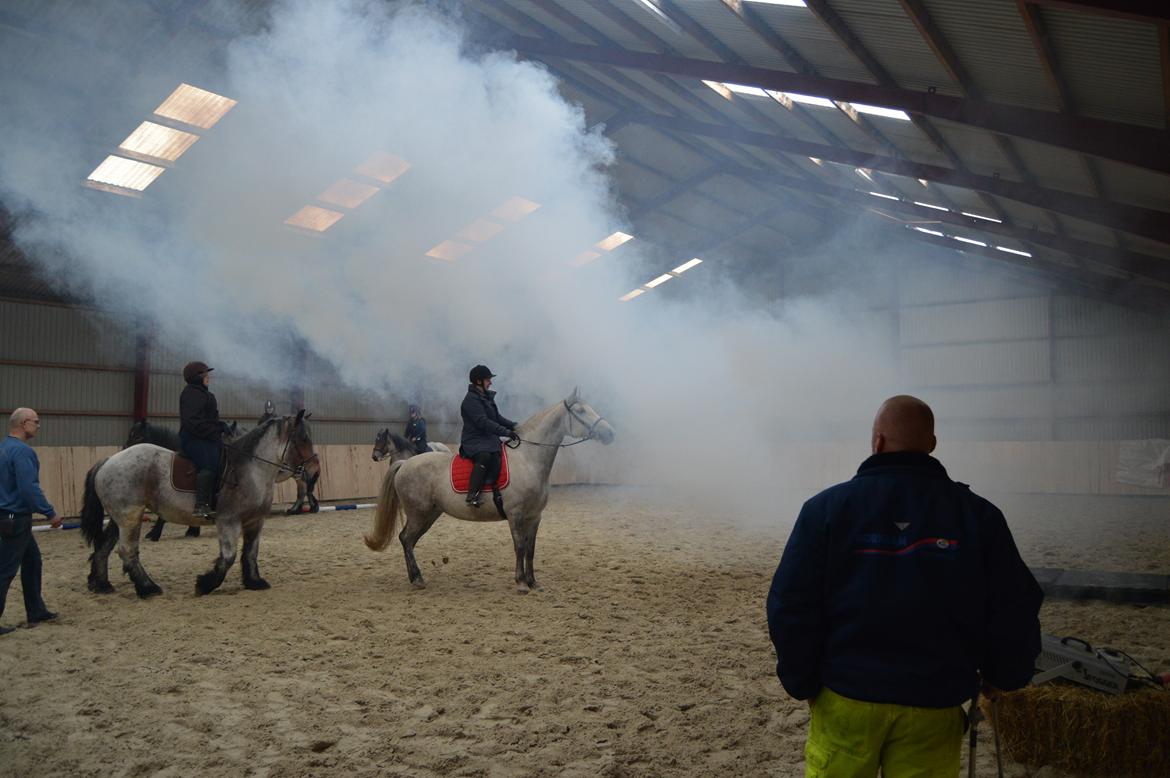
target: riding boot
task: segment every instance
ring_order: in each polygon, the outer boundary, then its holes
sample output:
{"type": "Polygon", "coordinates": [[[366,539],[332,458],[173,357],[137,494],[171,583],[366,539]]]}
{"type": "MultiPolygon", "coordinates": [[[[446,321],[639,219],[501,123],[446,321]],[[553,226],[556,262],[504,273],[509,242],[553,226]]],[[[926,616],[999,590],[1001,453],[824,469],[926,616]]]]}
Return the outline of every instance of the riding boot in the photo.
{"type": "Polygon", "coordinates": [[[481,493],[486,476],[486,467],[480,464],[475,464],[470,475],[468,491],[466,503],[475,507],[480,507],[482,504],[481,493]]]}
{"type": "Polygon", "coordinates": [[[196,491],[194,516],[206,519],[215,519],[215,510],[211,507],[216,475],[214,471],[206,470],[197,472],[196,479],[196,491]]]}

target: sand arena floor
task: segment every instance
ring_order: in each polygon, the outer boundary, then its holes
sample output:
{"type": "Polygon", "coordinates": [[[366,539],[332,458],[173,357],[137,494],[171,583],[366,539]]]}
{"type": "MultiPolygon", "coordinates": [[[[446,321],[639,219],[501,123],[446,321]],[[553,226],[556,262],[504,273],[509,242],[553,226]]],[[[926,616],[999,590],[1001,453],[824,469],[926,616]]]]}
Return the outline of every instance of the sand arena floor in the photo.
{"type": "MultiPolygon", "coordinates": [[[[237,564],[221,591],[200,600],[192,596],[194,577],[209,566],[215,552],[214,531],[189,540],[173,525],[159,544],[144,544],[143,562],[166,593],[144,603],[112,562],[116,595],[96,596],[85,591],[86,551],[77,532],[41,533],[47,602],[61,614],[60,621],[0,637],[0,775],[161,776],[216,774],[260,776],[801,775],[807,707],[786,697],[775,678],[762,604],[792,518],[749,528],[669,505],[640,490],[565,488],[555,490],[541,529],[536,571],[545,591],[520,597],[512,586],[513,554],[505,524],[473,524],[442,518],[417,551],[429,588],[410,590],[397,543],[383,555],[366,550],[360,539],[371,523],[370,510],[271,519],[261,541],[261,570],[274,587],[265,593],[242,590],[237,564]]],[[[1035,565],[1170,572],[1170,505],[1164,500],[1002,497],[1026,560],[1035,565]]],[[[1126,649],[1157,669],[1170,669],[1170,608],[1050,602],[1042,614],[1044,629],[1126,649]]],[[[2,623],[11,626],[24,619],[17,580],[2,623]]],[[[980,775],[994,775],[988,737],[979,754],[980,775]]]]}

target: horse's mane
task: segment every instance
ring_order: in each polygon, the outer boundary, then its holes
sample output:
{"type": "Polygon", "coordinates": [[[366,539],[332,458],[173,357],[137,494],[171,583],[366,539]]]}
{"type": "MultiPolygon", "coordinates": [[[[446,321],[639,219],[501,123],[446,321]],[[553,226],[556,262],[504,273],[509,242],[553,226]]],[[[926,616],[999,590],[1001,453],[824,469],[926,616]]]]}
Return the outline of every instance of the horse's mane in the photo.
{"type": "Polygon", "coordinates": [[[389,432],[389,439],[396,449],[400,451],[411,451],[415,448],[411,443],[402,436],[393,432],[389,432]]]}
{"type": "Polygon", "coordinates": [[[278,423],[282,417],[272,417],[261,422],[255,427],[244,434],[232,443],[230,450],[232,453],[253,454],[267,431],[272,425],[278,423]]]}

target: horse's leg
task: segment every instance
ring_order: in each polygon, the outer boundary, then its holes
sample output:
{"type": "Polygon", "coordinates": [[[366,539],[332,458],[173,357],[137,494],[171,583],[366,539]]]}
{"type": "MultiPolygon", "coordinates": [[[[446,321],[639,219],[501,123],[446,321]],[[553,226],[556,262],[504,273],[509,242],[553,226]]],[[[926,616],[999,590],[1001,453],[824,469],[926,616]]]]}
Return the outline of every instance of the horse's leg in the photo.
{"type": "MultiPolygon", "coordinates": [[[[139,538],[141,527],[143,509],[139,508],[119,526],[119,538],[117,547],[118,553],[123,562],[123,570],[131,579],[140,598],[146,598],[163,593],[162,589],[154,582],[141,565],[139,558],[139,538]]],[[[103,536],[103,543],[107,540],[103,536]]]]}
{"type": "Polygon", "coordinates": [[[196,593],[201,596],[212,592],[222,584],[228,570],[234,562],[237,554],[237,544],[241,530],[239,519],[226,519],[217,522],[220,551],[212,569],[196,578],[196,593]]]}
{"type": "Polygon", "coordinates": [[[270,588],[270,584],[260,576],[258,565],[259,536],[264,522],[262,516],[243,529],[243,546],[241,562],[244,588],[254,590],[262,590],[270,588]]]}
{"type": "Polygon", "coordinates": [[[90,591],[97,593],[113,593],[114,587],[109,583],[108,572],[108,566],[109,556],[117,543],[119,535],[118,525],[114,520],[110,519],[99,542],[90,557],[91,569],[88,579],[88,587],[90,591]]]}
{"type": "Polygon", "coordinates": [[[316,483],[316,479],[312,482],[307,484],[307,496],[310,506],[310,513],[318,513],[320,509],[318,500],[314,493],[316,483]]]}
{"type": "Polygon", "coordinates": [[[163,528],[166,522],[160,517],[156,517],[152,529],[147,533],[146,538],[152,542],[156,542],[160,540],[163,528]]]}
{"type": "Polygon", "coordinates": [[[305,497],[305,486],[304,481],[298,478],[295,482],[297,489],[297,497],[295,503],[286,511],[286,515],[296,515],[301,513],[303,509],[305,497]]]}
{"type": "Polygon", "coordinates": [[[432,511],[426,514],[408,513],[404,527],[400,533],[399,538],[404,550],[404,554],[410,583],[417,588],[425,588],[425,582],[415,559],[414,550],[415,545],[429,529],[441,514],[441,511],[432,511]]]}
{"type": "Polygon", "coordinates": [[[516,557],[516,565],[515,580],[517,584],[517,593],[522,594],[527,594],[530,588],[525,569],[525,564],[527,557],[528,536],[522,518],[514,513],[509,513],[508,520],[513,540],[516,557]]]}
{"type": "Polygon", "coordinates": [[[541,519],[541,515],[537,514],[529,523],[527,529],[526,560],[526,583],[532,589],[539,590],[540,588],[535,579],[534,572],[534,558],[536,543],[537,532],[541,519]]]}

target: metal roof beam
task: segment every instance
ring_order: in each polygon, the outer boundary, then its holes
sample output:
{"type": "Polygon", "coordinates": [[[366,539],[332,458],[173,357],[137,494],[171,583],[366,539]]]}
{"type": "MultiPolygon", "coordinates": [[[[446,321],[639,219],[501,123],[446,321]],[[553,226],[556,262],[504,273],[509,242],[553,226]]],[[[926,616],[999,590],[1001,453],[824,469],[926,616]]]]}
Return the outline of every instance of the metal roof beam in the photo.
{"type": "Polygon", "coordinates": [[[1161,73],[1162,90],[1166,129],[1170,131],[1170,25],[1164,24],[1158,27],[1161,73]]]}
{"type": "Polygon", "coordinates": [[[1148,169],[1170,173],[1170,147],[1162,130],[1092,118],[1064,115],[1046,111],[887,86],[878,86],[744,65],[634,51],[522,36],[512,36],[505,44],[523,53],[685,76],[697,79],[737,83],[775,90],[817,95],[836,100],[883,106],[963,124],[1107,158],[1148,169]]]}
{"type": "Polygon", "coordinates": [[[1170,244],[1170,213],[1027,184],[888,157],[879,156],[757,132],[709,124],[680,117],[659,115],[646,112],[633,114],[630,118],[632,122],[672,130],[722,139],[730,142],[764,146],[789,153],[815,157],[843,164],[873,169],[910,178],[918,178],[1004,197],[1170,244]]]}
{"type": "Polygon", "coordinates": [[[1141,21],[1166,23],[1170,21],[1170,6],[1163,0],[1028,0],[1032,5],[1048,6],[1098,15],[1118,17],[1141,21]]]}

